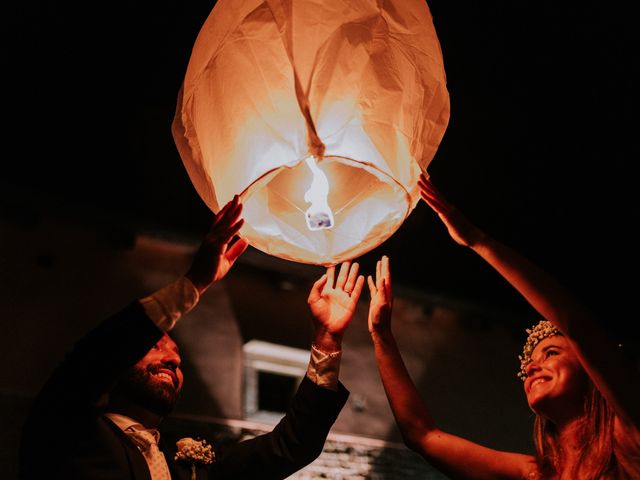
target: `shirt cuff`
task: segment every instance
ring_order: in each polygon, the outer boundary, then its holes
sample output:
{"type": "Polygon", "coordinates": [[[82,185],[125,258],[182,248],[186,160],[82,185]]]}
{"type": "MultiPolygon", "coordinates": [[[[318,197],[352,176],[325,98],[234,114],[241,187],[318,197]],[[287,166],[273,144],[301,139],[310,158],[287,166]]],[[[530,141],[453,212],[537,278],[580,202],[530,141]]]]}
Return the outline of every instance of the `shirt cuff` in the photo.
{"type": "Polygon", "coordinates": [[[338,391],[338,379],[342,350],[330,353],[322,352],[312,345],[311,350],[311,354],[307,372],[308,378],[319,386],[330,389],[334,391],[338,391]]]}
{"type": "Polygon", "coordinates": [[[180,318],[191,310],[199,302],[199,293],[191,281],[185,277],[182,277],[152,294],[139,300],[149,318],[162,330],[167,332],[173,329],[180,318]]]}

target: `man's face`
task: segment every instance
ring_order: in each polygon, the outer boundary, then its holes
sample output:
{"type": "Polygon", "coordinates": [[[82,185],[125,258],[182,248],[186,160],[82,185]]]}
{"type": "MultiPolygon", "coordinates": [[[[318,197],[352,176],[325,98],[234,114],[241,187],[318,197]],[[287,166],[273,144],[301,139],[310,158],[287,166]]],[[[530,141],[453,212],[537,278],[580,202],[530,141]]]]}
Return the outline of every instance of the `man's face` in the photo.
{"type": "Polygon", "coordinates": [[[139,362],[135,364],[121,379],[117,387],[119,392],[141,406],[161,416],[166,416],[173,408],[179,396],[183,383],[183,374],[180,368],[181,359],[177,345],[166,333],[139,362]]]}

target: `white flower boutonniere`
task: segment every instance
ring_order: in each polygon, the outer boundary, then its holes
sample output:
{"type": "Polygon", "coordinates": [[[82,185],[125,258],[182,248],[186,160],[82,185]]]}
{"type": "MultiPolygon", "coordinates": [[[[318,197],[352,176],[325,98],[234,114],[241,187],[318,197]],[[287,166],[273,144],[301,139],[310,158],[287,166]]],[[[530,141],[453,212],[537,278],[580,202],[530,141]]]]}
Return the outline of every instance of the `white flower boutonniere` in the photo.
{"type": "Polygon", "coordinates": [[[213,450],[211,445],[207,444],[206,440],[197,440],[189,437],[181,439],[176,443],[178,450],[173,460],[191,464],[192,480],[196,480],[196,464],[208,465],[215,461],[215,453],[213,450]]]}

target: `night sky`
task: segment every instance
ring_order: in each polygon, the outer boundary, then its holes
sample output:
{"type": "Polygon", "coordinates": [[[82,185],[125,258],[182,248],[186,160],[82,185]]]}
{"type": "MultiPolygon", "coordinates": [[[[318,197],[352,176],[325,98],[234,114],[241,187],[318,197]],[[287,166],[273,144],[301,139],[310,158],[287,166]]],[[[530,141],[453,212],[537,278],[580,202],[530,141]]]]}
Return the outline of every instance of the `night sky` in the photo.
{"type": "MultiPolygon", "coordinates": [[[[451,122],[429,171],[435,184],[477,224],[545,267],[601,314],[605,324],[619,335],[638,332],[634,309],[637,248],[636,180],[631,166],[639,159],[636,112],[638,83],[635,16],[611,2],[581,2],[575,7],[559,2],[454,2],[443,0],[429,2],[442,47],[451,99],[451,122]]],[[[101,223],[104,230],[129,233],[154,229],[201,236],[212,216],[190,183],[169,132],[178,91],[197,32],[212,7],[213,2],[166,0],[133,2],[11,2],[2,7],[3,113],[2,211],[26,221],[51,198],[59,205],[83,205],[89,224],[101,223]]],[[[503,308],[528,309],[499,276],[471,252],[455,245],[429,208],[421,203],[393,237],[360,260],[368,266],[383,252],[391,256],[395,281],[429,292],[445,294],[503,308]]]]}

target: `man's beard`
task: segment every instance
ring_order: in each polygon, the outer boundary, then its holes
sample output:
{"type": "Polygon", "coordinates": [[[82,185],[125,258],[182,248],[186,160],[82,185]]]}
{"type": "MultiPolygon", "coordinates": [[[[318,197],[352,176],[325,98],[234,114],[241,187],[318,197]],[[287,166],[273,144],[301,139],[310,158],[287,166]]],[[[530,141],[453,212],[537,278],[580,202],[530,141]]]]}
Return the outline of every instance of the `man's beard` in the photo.
{"type": "Polygon", "coordinates": [[[152,365],[145,369],[134,366],[120,378],[117,384],[113,390],[112,395],[127,399],[144,408],[160,416],[165,417],[172,411],[179,397],[179,393],[176,388],[162,381],[155,380],[152,375],[154,369],[152,365]]]}

